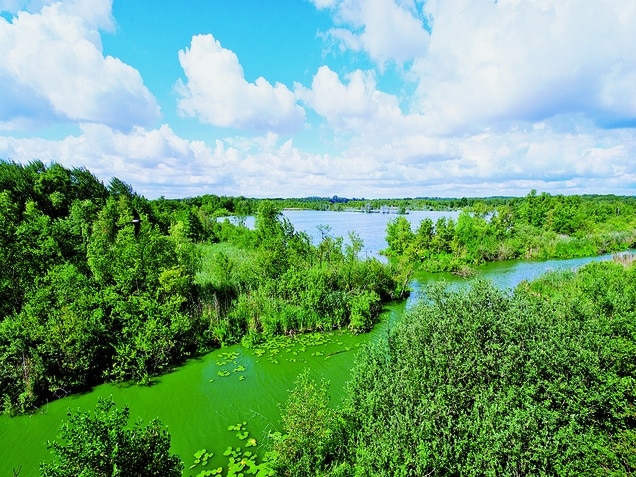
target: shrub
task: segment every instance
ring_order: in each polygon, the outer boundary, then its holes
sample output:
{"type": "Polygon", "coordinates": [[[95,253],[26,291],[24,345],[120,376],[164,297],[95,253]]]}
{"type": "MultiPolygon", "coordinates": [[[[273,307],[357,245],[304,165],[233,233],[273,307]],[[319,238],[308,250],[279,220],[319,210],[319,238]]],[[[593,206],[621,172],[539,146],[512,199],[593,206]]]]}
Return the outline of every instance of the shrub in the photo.
{"type": "Polygon", "coordinates": [[[55,457],[53,462],[41,464],[41,476],[46,477],[113,477],[118,476],[141,477],[180,477],[184,465],[177,456],[170,453],[170,435],[157,419],[144,426],[139,420],[131,427],[126,427],[130,410],[126,407],[119,409],[111,399],[100,399],[94,412],[68,412],[69,420],[61,426],[61,442],[53,442],[50,447],[55,457]]]}

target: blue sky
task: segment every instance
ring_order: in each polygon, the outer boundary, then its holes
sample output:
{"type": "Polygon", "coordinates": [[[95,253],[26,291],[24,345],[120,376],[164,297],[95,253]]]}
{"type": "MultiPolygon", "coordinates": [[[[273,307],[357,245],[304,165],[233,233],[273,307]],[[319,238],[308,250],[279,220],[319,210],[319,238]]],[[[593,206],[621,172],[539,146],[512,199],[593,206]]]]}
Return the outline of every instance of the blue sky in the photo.
{"type": "Polygon", "coordinates": [[[636,183],[636,3],[611,0],[251,0],[192,0],[188,2],[136,0],[0,0],[0,158],[23,162],[35,159],[88,168],[105,182],[117,176],[148,197],[183,197],[206,194],[270,197],[338,196],[377,197],[526,195],[531,189],[553,193],[609,193],[635,195],[636,183]]]}

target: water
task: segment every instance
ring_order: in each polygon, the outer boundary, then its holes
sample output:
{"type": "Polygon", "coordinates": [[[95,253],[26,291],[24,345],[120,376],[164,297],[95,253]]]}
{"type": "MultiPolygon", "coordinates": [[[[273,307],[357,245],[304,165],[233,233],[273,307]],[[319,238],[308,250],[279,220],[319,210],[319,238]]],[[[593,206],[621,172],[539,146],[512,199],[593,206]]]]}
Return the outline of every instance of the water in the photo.
{"type": "MultiPolygon", "coordinates": [[[[515,260],[503,262],[494,262],[477,267],[477,274],[474,278],[484,278],[490,281],[497,287],[501,289],[511,289],[524,281],[532,281],[549,272],[564,270],[574,270],[592,262],[609,260],[613,259],[613,253],[599,256],[568,259],[533,261],[515,260]]],[[[450,273],[434,273],[419,272],[410,284],[412,292],[407,303],[407,308],[416,302],[423,295],[423,288],[427,283],[443,281],[447,283],[450,288],[456,288],[468,286],[471,281],[456,276],[450,273]]],[[[632,250],[627,253],[634,254],[636,250],[632,250]]]]}
{"type": "MultiPolygon", "coordinates": [[[[372,332],[364,335],[353,335],[343,332],[282,339],[261,350],[250,350],[237,345],[219,350],[190,361],[173,372],[155,379],[151,386],[101,385],[87,393],[68,397],[46,404],[31,415],[15,417],[0,416],[0,476],[9,476],[22,466],[21,477],[37,475],[40,462],[51,459],[45,443],[55,438],[68,409],[93,410],[98,398],[112,396],[117,404],[130,406],[132,422],[140,416],[146,423],[157,416],[167,426],[172,437],[173,450],[184,460],[186,467],[185,475],[196,475],[201,469],[188,470],[195,451],[204,448],[216,454],[208,468],[224,465],[223,451],[229,446],[235,447],[244,445],[227,426],[245,421],[251,437],[257,438],[256,452],[262,454],[268,433],[279,428],[280,408],[299,373],[309,367],[312,378],[329,380],[332,405],[337,406],[345,394],[345,385],[359,347],[383,334],[421,294],[422,285],[433,280],[445,280],[452,286],[464,286],[468,282],[449,274],[418,274],[412,282],[413,293],[407,302],[390,305],[372,332]]],[[[329,212],[285,211],[286,215],[298,230],[305,230],[316,239],[317,225],[330,225],[332,236],[343,236],[354,228],[364,241],[366,250],[375,251],[386,248],[384,226],[396,215],[329,212]]],[[[606,260],[609,256],[582,259],[535,262],[520,261],[491,264],[479,268],[480,275],[505,288],[514,286],[523,280],[530,280],[550,270],[579,267],[593,260],[606,260]]],[[[423,217],[438,218],[438,213],[425,212],[406,215],[416,226],[423,217]]]]}
{"type": "Polygon", "coordinates": [[[37,475],[39,463],[52,457],[46,447],[46,441],[55,439],[60,425],[69,409],[93,409],[99,397],[112,396],[117,404],[130,406],[132,422],[141,416],[145,423],[158,416],[167,427],[172,437],[172,448],[186,463],[186,475],[196,475],[198,471],[187,472],[195,451],[204,448],[215,453],[209,468],[221,466],[227,462],[221,453],[229,446],[245,446],[227,427],[245,421],[251,437],[257,438],[256,452],[261,454],[269,432],[279,430],[280,403],[284,403],[296,377],[309,366],[312,378],[330,380],[332,405],[337,406],[343,396],[343,390],[358,347],[383,331],[378,327],[372,333],[365,335],[354,335],[344,332],[304,335],[294,339],[284,338],[266,348],[251,350],[237,345],[218,350],[191,361],[174,372],[155,379],[150,386],[120,385],[100,385],[88,393],[67,397],[47,404],[31,415],[11,418],[0,416],[0,476],[10,476],[12,470],[22,468],[21,476],[37,475]]]}
{"type": "MultiPolygon", "coordinates": [[[[390,220],[396,219],[400,215],[387,213],[375,213],[320,211],[284,210],[282,214],[291,221],[294,226],[295,230],[305,232],[310,236],[315,246],[322,240],[322,233],[319,229],[320,226],[328,226],[328,235],[335,237],[341,237],[348,243],[349,232],[355,231],[363,240],[364,246],[360,254],[361,258],[374,257],[386,262],[386,257],[381,256],[379,252],[388,246],[385,239],[387,225],[390,220]]],[[[434,223],[441,217],[451,218],[456,221],[460,213],[456,211],[411,211],[403,216],[411,223],[411,227],[414,232],[422,220],[429,217],[434,223]]],[[[240,219],[249,228],[254,228],[254,216],[249,216],[242,218],[230,218],[236,224],[240,219]]]]}

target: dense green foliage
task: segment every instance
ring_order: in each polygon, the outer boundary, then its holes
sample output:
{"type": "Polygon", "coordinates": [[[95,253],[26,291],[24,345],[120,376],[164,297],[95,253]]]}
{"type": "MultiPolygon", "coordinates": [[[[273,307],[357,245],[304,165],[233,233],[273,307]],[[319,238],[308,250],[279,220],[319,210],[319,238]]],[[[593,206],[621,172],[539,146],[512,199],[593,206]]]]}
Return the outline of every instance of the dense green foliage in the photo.
{"type": "Polygon", "coordinates": [[[114,477],[118,476],[135,477],[181,477],[183,465],[178,456],[170,453],[170,437],[167,431],[157,419],[144,426],[140,420],[132,426],[128,427],[129,410],[126,406],[120,410],[112,400],[100,399],[93,413],[76,411],[68,413],[69,419],[61,426],[60,439],[49,444],[54,457],[53,462],[41,464],[41,477],[114,477]]]}
{"type": "Polygon", "coordinates": [[[327,330],[347,327],[356,332],[369,331],[380,311],[382,302],[394,298],[396,286],[390,269],[374,259],[362,260],[357,258],[363,244],[353,233],[350,238],[351,244],[343,245],[343,239],[326,236],[318,246],[312,246],[307,234],[295,232],[291,225],[271,202],[263,202],[257,214],[255,230],[223,224],[219,233],[224,243],[207,247],[204,259],[208,273],[199,276],[209,306],[203,313],[211,324],[214,337],[224,343],[241,340],[248,345],[269,336],[314,330],[327,330]]]}
{"type": "MultiPolygon", "coordinates": [[[[386,338],[361,353],[348,392],[348,405],[334,414],[325,414],[326,400],[322,391],[314,393],[319,399],[301,399],[303,404],[293,403],[286,408],[285,429],[289,435],[274,457],[282,475],[372,475],[385,476],[510,475],[631,475],[636,469],[636,268],[612,263],[592,264],[579,271],[548,275],[534,283],[524,283],[513,292],[501,292],[486,282],[477,282],[469,290],[452,292],[439,287],[428,290],[428,300],[407,313],[386,338]],[[313,426],[301,426],[307,418],[313,426]],[[314,442],[312,436],[322,437],[314,442]]],[[[295,392],[302,398],[310,388],[304,381],[295,392]]]]}
{"type": "Polygon", "coordinates": [[[527,259],[574,258],[624,250],[636,246],[636,200],[632,198],[621,198],[610,196],[552,196],[545,193],[537,195],[533,190],[527,197],[518,199],[510,199],[505,204],[498,201],[475,202],[461,213],[457,220],[442,218],[435,223],[428,219],[423,220],[414,232],[406,218],[401,216],[391,221],[387,228],[387,255],[395,257],[406,257],[421,264],[423,268],[432,271],[456,271],[465,266],[476,265],[485,262],[520,258],[527,259]]]}
{"type": "MultiPolygon", "coordinates": [[[[49,400],[106,380],[145,382],[191,355],[237,341],[250,346],[274,335],[341,328],[363,333],[372,327],[385,301],[403,296],[409,277],[409,261],[416,260],[433,270],[452,269],[489,260],[581,256],[635,246],[634,198],[531,195],[523,199],[370,201],[306,200],[315,207],[371,209],[376,206],[440,208],[467,207],[457,220],[423,221],[414,233],[403,216],[389,223],[387,254],[401,258],[402,270],[358,258],[363,242],[353,233],[345,240],[325,233],[317,246],[278,212],[293,202],[210,196],[180,200],[146,200],[117,178],[106,186],[84,169],[69,169],[36,161],[26,166],[0,161],[0,320],[0,407],[7,413],[22,412],[49,400]],[[256,213],[254,230],[218,218],[226,215],[256,213]]],[[[589,266],[575,274],[553,275],[505,294],[482,282],[464,293],[430,289],[429,300],[409,313],[382,342],[363,353],[354,373],[348,404],[338,412],[329,408],[326,383],[317,384],[301,376],[284,412],[284,433],[275,438],[273,465],[281,475],[533,475],[626,474],[635,470],[636,271],[614,264],[589,266]]],[[[102,402],[95,415],[72,415],[73,427],[64,427],[63,438],[78,445],[53,444],[60,460],[42,469],[49,475],[73,475],[73,463],[90,461],[90,452],[111,456],[127,445],[153,461],[143,442],[155,442],[160,456],[167,456],[167,436],[158,423],[123,431],[128,414],[102,402]],[[98,444],[85,453],[79,442],[89,436],[98,444]]],[[[241,463],[244,453],[235,450],[232,458],[241,463]]]]}
{"type": "MultiPolygon", "coordinates": [[[[386,198],[382,199],[346,198],[335,196],[331,197],[281,198],[266,199],[280,209],[318,210],[322,211],[329,210],[335,211],[352,210],[374,213],[385,211],[404,213],[410,210],[421,210],[440,211],[457,210],[473,206],[478,203],[493,207],[506,204],[515,199],[501,197],[481,198],[386,198]]],[[[169,199],[161,198],[156,201],[157,207],[164,213],[168,215],[185,208],[195,210],[203,216],[212,218],[233,215],[237,216],[254,215],[263,199],[207,195],[182,199],[169,199]]]]}
{"type": "Polygon", "coordinates": [[[172,363],[198,349],[204,324],[193,311],[194,279],[198,266],[197,250],[176,225],[168,234],[163,234],[148,201],[134,194],[126,184],[114,178],[107,188],[86,170],[67,170],[58,165],[47,167],[38,162],[25,166],[0,162],[0,175],[4,237],[0,245],[0,252],[7,266],[0,270],[0,385],[5,412],[23,411],[43,400],[57,397],[107,379],[128,379],[147,380],[149,375],[164,370],[172,363]]]}
{"type": "Polygon", "coordinates": [[[333,449],[338,447],[338,439],[337,426],[335,421],[338,417],[337,412],[329,407],[328,384],[325,380],[319,383],[309,379],[308,372],[304,372],[298,378],[282,413],[282,424],[285,434],[277,433],[272,436],[274,440],[272,452],[269,457],[278,475],[285,476],[294,476],[315,475],[315,470],[321,467],[333,449]]]}
{"type": "Polygon", "coordinates": [[[68,170],[56,164],[47,167],[39,161],[24,165],[0,161],[0,258],[4,266],[0,270],[0,408],[9,413],[22,412],[44,402],[107,380],[148,382],[153,375],[163,372],[191,355],[243,339],[248,344],[276,334],[348,327],[357,332],[369,329],[379,313],[382,301],[392,297],[396,287],[389,269],[375,260],[359,261],[357,254],[363,244],[355,236],[347,247],[340,238],[327,237],[316,247],[305,234],[296,233],[271,202],[259,202],[255,231],[216,219],[216,214],[252,212],[253,201],[205,196],[199,199],[148,201],[116,178],[106,187],[85,169],[68,170]]]}

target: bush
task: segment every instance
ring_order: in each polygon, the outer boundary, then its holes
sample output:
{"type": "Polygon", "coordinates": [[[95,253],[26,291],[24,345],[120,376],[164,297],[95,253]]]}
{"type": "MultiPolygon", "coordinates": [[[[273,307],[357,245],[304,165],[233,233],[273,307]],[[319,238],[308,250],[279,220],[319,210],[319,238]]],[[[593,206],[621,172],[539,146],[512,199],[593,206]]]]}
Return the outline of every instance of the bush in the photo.
{"type": "Polygon", "coordinates": [[[275,434],[272,455],[272,464],[278,475],[285,476],[294,476],[315,475],[314,469],[320,468],[335,447],[334,432],[336,412],[329,408],[328,383],[324,381],[318,383],[310,379],[308,369],[297,378],[294,388],[290,393],[289,398],[282,412],[283,434],[275,434]]]}
{"type": "Polygon", "coordinates": [[[117,476],[136,477],[181,477],[183,464],[177,456],[170,453],[170,435],[157,419],[144,426],[138,421],[130,428],[126,427],[129,415],[128,408],[119,409],[111,399],[100,399],[94,412],[68,412],[69,420],[62,425],[60,436],[63,441],[50,443],[50,447],[55,457],[54,462],[41,464],[41,477],[113,477],[117,476]]]}
{"type": "Polygon", "coordinates": [[[381,303],[380,297],[374,292],[366,291],[352,296],[349,301],[350,311],[349,329],[355,333],[359,333],[369,331],[373,325],[375,316],[378,314],[381,303]]]}
{"type": "Polygon", "coordinates": [[[625,269],[619,264],[606,263],[587,266],[577,273],[552,274],[532,284],[524,284],[513,293],[499,291],[486,282],[478,282],[468,291],[451,292],[439,287],[429,289],[428,300],[408,312],[386,338],[361,353],[349,388],[349,403],[342,412],[343,425],[333,427],[334,431],[345,429],[346,455],[300,475],[314,475],[322,471],[335,476],[345,469],[355,469],[354,475],[402,476],[491,475],[628,475],[636,470],[634,403],[636,396],[636,268],[625,269]]]}

